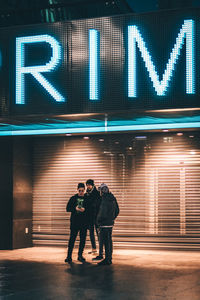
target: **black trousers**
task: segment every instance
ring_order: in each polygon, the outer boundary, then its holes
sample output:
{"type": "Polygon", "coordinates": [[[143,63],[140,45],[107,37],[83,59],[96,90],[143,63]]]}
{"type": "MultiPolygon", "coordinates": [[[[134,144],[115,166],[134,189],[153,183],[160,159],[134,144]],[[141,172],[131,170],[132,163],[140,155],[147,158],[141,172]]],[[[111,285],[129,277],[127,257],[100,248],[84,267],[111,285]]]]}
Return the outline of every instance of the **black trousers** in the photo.
{"type": "Polygon", "coordinates": [[[100,240],[104,246],[105,248],[105,258],[107,261],[112,262],[112,254],[113,250],[112,239],[112,227],[104,228],[106,227],[100,227],[100,240]]]}
{"type": "Polygon", "coordinates": [[[86,227],[80,228],[72,227],[70,230],[70,237],[68,245],[68,253],[67,257],[70,258],[71,258],[74,246],[75,241],[77,237],[79,231],[80,240],[79,247],[78,256],[82,256],[83,251],[85,246],[87,232],[87,228],[86,227]]]}

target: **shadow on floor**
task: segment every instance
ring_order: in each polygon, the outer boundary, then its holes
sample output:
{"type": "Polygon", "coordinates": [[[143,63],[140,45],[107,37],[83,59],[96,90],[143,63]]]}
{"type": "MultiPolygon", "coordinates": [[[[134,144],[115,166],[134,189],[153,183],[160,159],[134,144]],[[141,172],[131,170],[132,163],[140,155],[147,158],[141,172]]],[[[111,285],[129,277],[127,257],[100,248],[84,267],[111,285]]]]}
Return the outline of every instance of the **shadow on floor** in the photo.
{"type": "Polygon", "coordinates": [[[110,266],[100,266],[91,263],[81,264],[75,262],[70,265],[66,264],[52,264],[37,262],[15,261],[0,261],[0,299],[29,299],[44,300],[48,299],[91,300],[122,300],[158,300],[162,299],[177,300],[200,300],[200,271],[196,270],[171,270],[140,267],[129,266],[120,264],[114,264],[110,266]]]}

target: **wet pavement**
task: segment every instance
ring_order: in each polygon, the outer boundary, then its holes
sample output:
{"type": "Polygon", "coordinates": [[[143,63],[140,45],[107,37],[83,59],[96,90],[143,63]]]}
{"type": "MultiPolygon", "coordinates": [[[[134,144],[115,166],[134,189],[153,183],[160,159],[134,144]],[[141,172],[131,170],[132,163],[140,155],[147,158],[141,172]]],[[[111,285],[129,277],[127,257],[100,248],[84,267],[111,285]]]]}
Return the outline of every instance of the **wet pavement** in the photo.
{"type": "Polygon", "coordinates": [[[136,250],[114,250],[113,265],[109,266],[99,266],[91,260],[92,256],[88,254],[84,255],[87,259],[87,263],[83,264],[77,262],[76,250],[74,253],[72,266],[64,263],[66,249],[62,248],[44,247],[34,247],[32,248],[7,251],[0,251],[0,299],[33,299],[42,300],[51,299],[109,300],[127,299],[134,300],[200,300],[200,252],[180,251],[136,250]]]}

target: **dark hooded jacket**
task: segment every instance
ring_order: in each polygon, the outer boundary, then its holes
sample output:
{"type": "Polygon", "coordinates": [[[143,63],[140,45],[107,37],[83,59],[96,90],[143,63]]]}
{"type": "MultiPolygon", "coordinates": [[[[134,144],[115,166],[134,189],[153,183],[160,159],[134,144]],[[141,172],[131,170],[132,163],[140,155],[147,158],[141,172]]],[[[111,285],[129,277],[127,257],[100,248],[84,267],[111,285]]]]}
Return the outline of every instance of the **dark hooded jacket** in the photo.
{"type": "Polygon", "coordinates": [[[118,215],[119,213],[119,209],[117,201],[113,194],[110,192],[106,193],[103,193],[100,207],[99,212],[97,216],[97,222],[98,226],[112,226],[114,225],[114,221],[118,215]]]}

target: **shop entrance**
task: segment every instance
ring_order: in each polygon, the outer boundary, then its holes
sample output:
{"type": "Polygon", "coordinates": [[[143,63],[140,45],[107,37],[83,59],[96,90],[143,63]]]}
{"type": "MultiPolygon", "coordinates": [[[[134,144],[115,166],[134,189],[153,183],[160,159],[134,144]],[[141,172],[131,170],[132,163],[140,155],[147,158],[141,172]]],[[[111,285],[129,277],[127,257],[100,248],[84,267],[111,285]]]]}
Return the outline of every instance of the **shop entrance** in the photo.
{"type": "Polygon", "coordinates": [[[33,177],[33,245],[66,245],[69,233],[69,215],[65,211],[66,204],[71,195],[75,194],[77,182],[84,182],[90,178],[94,179],[97,187],[103,182],[107,184],[115,195],[119,203],[120,213],[116,221],[113,234],[115,245],[122,247],[145,247],[149,246],[164,247],[197,247],[200,240],[200,206],[199,202],[200,190],[200,150],[199,133],[179,133],[122,134],[80,137],[76,136],[36,138],[34,142],[33,177]]]}

